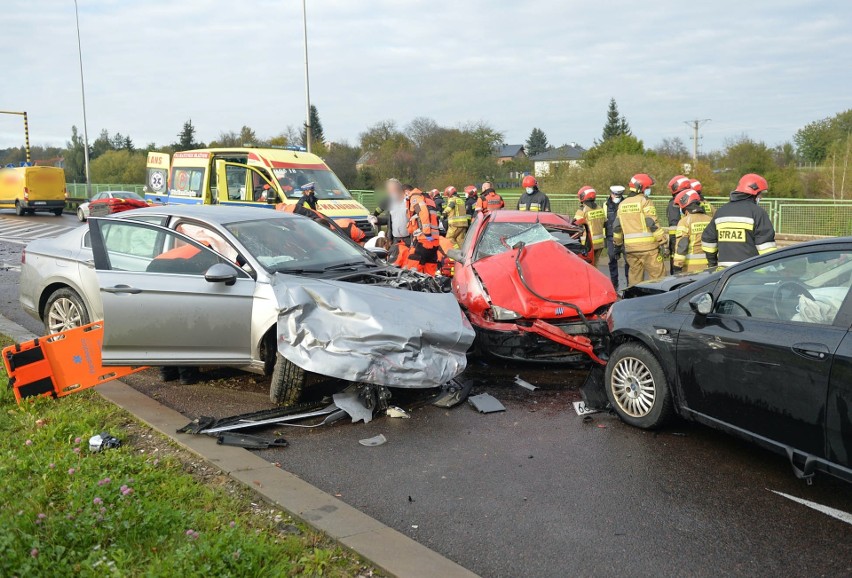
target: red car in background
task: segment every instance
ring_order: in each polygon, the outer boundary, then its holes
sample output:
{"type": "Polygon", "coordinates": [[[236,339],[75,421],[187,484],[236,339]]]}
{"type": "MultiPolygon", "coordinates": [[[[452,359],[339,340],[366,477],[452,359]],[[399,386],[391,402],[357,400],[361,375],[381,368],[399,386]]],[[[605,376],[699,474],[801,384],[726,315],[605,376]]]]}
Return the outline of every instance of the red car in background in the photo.
{"type": "Polygon", "coordinates": [[[83,222],[90,216],[99,217],[103,217],[129,210],[151,206],[151,203],[147,201],[142,197],[134,192],[122,191],[109,191],[96,194],[89,202],[81,205],[78,210],[78,219],[83,222]]]}
{"type": "Polygon", "coordinates": [[[584,365],[590,362],[604,363],[598,356],[604,350],[607,331],[604,315],[618,297],[609,277],[591,266],[593,250],[586,226],[574,224],[569,218],[554,213],[501,210],[477,217],[471,225],[461,249],[452,251],[450,256],[456,261],[452,290],[476,331],[475,352],[496,356],[501,359],[547,361],[584,365]]]}

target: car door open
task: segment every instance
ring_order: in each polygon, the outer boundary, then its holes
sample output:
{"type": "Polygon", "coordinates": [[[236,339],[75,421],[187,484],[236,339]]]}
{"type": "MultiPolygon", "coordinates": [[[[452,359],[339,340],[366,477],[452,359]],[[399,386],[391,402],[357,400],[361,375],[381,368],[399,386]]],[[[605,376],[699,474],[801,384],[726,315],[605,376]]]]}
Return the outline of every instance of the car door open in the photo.
{"type": "Polygon", "coordinates": [[[250,320],[255,282],[245,272],[216,252],[186,236],[164,227],[128,219],[91,219],[89,223],[93,256],[104,311],[104,334],[102,353],[104,365],[241,365],[249,363],[251,358],[250,320]]]}

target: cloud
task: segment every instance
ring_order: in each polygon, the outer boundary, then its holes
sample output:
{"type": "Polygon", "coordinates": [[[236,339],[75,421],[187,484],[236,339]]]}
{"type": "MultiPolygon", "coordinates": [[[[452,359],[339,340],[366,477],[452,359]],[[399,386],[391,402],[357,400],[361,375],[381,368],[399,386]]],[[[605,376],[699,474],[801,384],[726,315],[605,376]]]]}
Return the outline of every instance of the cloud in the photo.
{"type": "MultiPolygon", "coordinates": [[[[355,141],[364,127],[391,117],[401,125],[420,115],[430,117],[450,125],[484,119],[503,131],[510,142],[522,142],[534,126],[543,128],[552,143],[576,141],[589,146],[600,133],[609,97],[615,97],[637,135],[652,145],[671,135],[688,139],[687,118],[713,118],[703,129],[703,147],[718,148],[727,137],[745,133],[773,144],[787,140],[802,124],[850,107],[852,56],[852,6],[847,2],[777,0],[701,3],[661,0],[652,3],[539,0],[535,2],[420,0],[308,0],[312,102],[318,106],[327,137],[355,141]]],[[[266,137],[303,122],[304,90],[301,1],[247,0],[236,2],[201,0],[128,2],[117,0],[79,0],[90,139],[103,128],[132,135],[136,144],[172,142],[184,121],[191,117],[203,141],[247,124],[266,137]]],[[[71,124],[82,125],[73,5],[65,0],[7,0],[0,28],[0,48],[5,58],[2,107],[29,111],[33,142],[62,144],[69,137],[71,124]]],[[[0,147],[20,143],[15,118],[0,116],[0,147]]]]}

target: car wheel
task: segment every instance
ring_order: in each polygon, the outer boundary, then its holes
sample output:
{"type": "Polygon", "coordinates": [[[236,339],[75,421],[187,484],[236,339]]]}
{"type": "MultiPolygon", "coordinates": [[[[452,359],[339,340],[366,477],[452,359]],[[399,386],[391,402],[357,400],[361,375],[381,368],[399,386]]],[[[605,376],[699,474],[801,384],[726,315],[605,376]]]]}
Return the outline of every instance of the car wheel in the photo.
{"type": "Polygon", "coordinates": [[[86,218],[82,208],[78,208],[77,213],[77,217],[80,222],[85,222],[86,218]]]}
{"type": "Polygon", "coordinates": [[[270,390],[270,400],[275,403],[287,406],[292,405],[298,402],[304,389],[308,376],[308,372],[283,357],[280,353],[276,352],[276,360],[271,379],[270,390]]]}
{"type": "Polygon", "coordinates": [[[605,374],[606,394],[612,406],[623,421],[633,426],[648,429],[659,427],[672,415],[672,397],[662,367],[654,354],[641,344],[635,343],[626,343],[616,348],[607,364],[605,374]]]}
{"type": "Polygon", "coordinates": [[[90,317],[81,297],[73,290],[69,288],[63,288],[55,291],[49,298],[45,306],[44,317],[45,328],[48,334],[52,334],[82,326],[90,323],[90,317]]]}
{"type": "Polygon", "coordinates": [[[24,216],[26,213],[25,209],[23,209],[23,208],[17,200],[15,203],[15,214],[18,216],[24,216]]]}
{"type": "Polygon", "coordinates": [[[63,215],[64,209],[58,209],[60,208],[56,209],[53,212],[54,215],[60,217],[63,215]]]}

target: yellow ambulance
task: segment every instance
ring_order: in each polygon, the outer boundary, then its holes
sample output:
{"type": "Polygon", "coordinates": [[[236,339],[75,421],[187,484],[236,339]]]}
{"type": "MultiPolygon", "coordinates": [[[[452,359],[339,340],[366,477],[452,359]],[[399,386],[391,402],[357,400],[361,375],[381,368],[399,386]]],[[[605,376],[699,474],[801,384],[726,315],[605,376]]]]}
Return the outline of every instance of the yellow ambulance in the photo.
{"type": "Polygon", "coordinates": [[[218,148],[191,150],[174,153],[170,158],[168,154],[152,152],[148,154],[145,199],[155,204],[212,204],[274,208],[278,203],[295,204],[302,194],[301,186],[314,182],[319,211],[334,220],[351,219],[370,237],[374,234],[366,208],[354,199],[331,169],[317,156],[298,149],[284,148],[244,148],[218,148]]]}
{"type": "Polygon", "coordinates": [[[14,208],[17,215],[33,214],[37,211],[49,211],[58,216],[62,215],[66,201],[66,189],[65,174],[63,168],[43,166],[32,166],[10,167],[0,168],[0,208],[14,208]]]}

